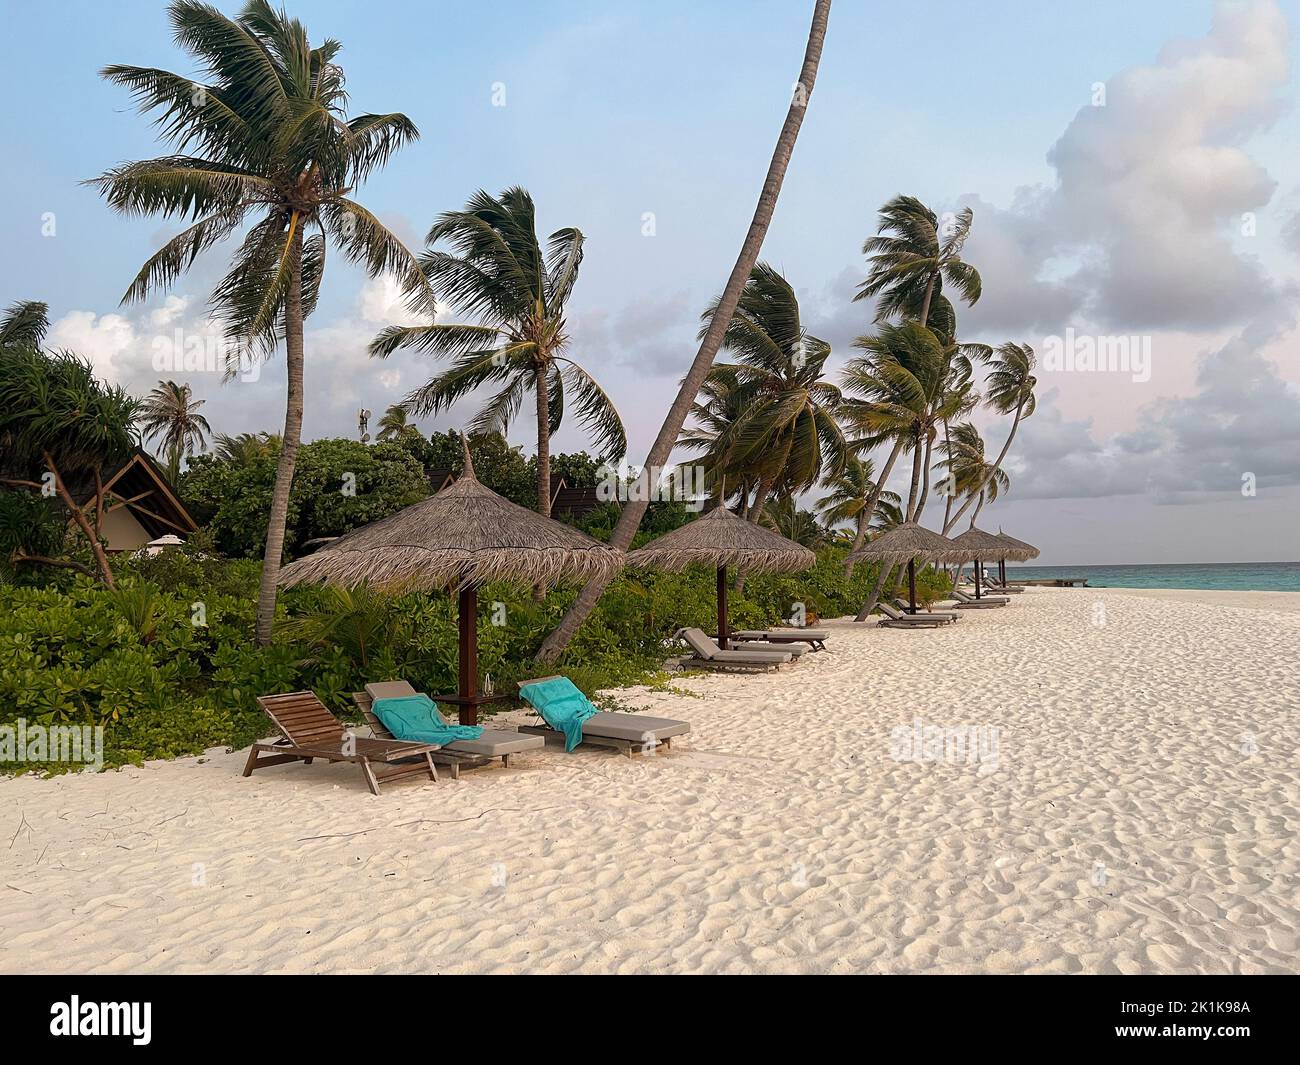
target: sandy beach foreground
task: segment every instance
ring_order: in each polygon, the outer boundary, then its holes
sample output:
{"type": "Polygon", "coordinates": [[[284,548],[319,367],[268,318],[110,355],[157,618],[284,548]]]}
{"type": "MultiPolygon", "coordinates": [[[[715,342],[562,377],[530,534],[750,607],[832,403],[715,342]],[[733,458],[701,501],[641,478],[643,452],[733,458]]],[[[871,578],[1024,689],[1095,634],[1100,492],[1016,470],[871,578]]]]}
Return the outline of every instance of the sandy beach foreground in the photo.
{"type": "Polygon", "coordinates": [[[669,755],[633,760],[603,751],[543,754],[438,785],[398,782],[373,799],[353,766],[279,766],[243,780],[239,751],[103,774],[0,780],[0,970],[10,972],[475,972],[1272,972],[1300,970],[1300,683],[1293,668],[1300,634],[1299,594],[1282,609],[1233,607],[1206,597],[1032,589],[1004,610],[966,611],[957,626],[918,633],[834,624],[833,649],[774,677],[694,677],[678,682],[692,693],[621,691],[623,704],[691,720],[694,731],[669,755]],[[972,729],[962,758],[950,731],[947,761],[911,749],[925,728],[972,729]]]}

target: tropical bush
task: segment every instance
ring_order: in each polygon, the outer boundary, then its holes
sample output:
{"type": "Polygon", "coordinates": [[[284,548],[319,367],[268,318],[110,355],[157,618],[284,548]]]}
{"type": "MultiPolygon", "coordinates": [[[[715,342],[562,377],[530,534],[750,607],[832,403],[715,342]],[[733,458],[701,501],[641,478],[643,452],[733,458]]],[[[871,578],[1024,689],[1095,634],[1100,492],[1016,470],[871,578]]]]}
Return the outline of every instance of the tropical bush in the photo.
{"type": "MultiPolygon", "coordinates": [[[[339,715],[354,718],[350,694],[377,677],[403,677],[430,694],[455,690],[457,667],[456,606],[448,594],[414,593],[393,597],[368,588],[298,587],[283,593],[274,644],[261,649],[252,641],[259,563],[251,560],[221,560],[202,534],[184,548],[118,562],[118,587],[112,590],[81,574],[59,571],[44,588],[0,584],[0,723],[103,725],[106,766],[191,754],[216,746],[240,747],[268,733],[268,723],[254,702],[259,693],[312,689],[339,715]]],[[[667,652],[667,640],[682,625],[712,629],[716,616],[714,572],[701,567],[684,573],[626,572],[613,581],[557,667],[586,692],[653,680],[667,652]]],[[[576,596],[576,589],[559,589],[537,601],[529,590],[490,584],[480,591],[479,660],[482,673],[500,693],[526,677],[557,670],[534,663],[536,649],[576,596]]],[[[802,609],[811,618],[848,614],[858,609],[875,577],[872,567],[858,567],[850,579],[843,577],[843,549],[823,549],[816,566],[805,573],[752,576],[729,604],[735,626],[773,625],[802,609]]],[[[927,569],[919,575],[918,588],[941,588],[943,576],[927,569]]]]}

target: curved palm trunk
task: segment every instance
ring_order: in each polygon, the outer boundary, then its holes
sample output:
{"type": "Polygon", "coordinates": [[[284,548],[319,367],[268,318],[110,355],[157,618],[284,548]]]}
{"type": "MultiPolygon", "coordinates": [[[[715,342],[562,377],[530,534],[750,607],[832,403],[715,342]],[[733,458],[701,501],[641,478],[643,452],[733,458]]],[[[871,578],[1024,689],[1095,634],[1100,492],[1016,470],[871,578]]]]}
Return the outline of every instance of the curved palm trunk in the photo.
{"type": "Polygon", "coordinates": [[[913,466],[906,513],[906,521],[914,521],[918,497],[923,453],[920,440],[916,439],[913,444],[913,466]]]}
{"type": "Polygon", "coordinates": [[[868,598],[855,618],[857,622],[865,621],[877,605],[886,582],[893,568],[882,562],[879,569],[875,583],[872,588],[868,598]]]}
{"type": "MultiPolygon", "coordinates": [[[[642,476],[651,477],[666,464],[696,396],[714,360],[727,327],[735,313],[744,286],[758,258],[814,86],[832,0],[816,0],[798,87],[787,111],[748,232],[713,317],[690,368],[650,450],[642,476]]],[[[598,601],[608,581],[600,580],[589,583],[558,625],[543,642],[538,656],[541,661],[552,661],[559,656],[598,601]]],[[[630,545],[647,508],[648,500],[630,502],[624,507],[611,538],[611,546],[625,551],[630,545]]]]}
{"type": "Polygon", "coordinates": [[[256,643],[265,647],[271,643],[276,602],[278,575],[281,569],[290,495],[301,437],[304,404],[303,391],[304,352],[303,340],[302,269],[302,234],[295,214],[290,242],[290,279],[284,307],[287,384],[286,416],[268,522],[256,617],[256,643]]]}
{"type": "Polygon", "coordinates": [[[979,502],[974,512],[971,517],[970,522],[972,527],[976,524],[979,514],[985,504],[987,498],[985,492],[981,491],[979,495],[979,502]]]}
{"type": "Polygon", "coordinates": [[[945,525],[943,532],[945,536],[971,505],[975,500],[977,493],[982,494],[989,481],[995,476],[1007,454],[1016,434],[1022,416],[1024,401],[1017,405],[1012,428],[993,466],[983,480],[976,486],[958,511],[954,514],[945,525]]]}
{"type": "MultiPolygon", "coordinates": [[[[878,502],[897,459],[903,448],[904,441],[902,437],[896,440],[889,457],[878,478],[874,489],[864,506],[863,517],[861,521],[850,552],[858,550],[864,542],[878,502]]],[[[844,573],[846,578],[851,577],[855,563],[846,562],[844,573]]]]}
{"type": "Polygon", "coordinates": [[[913,520],[919,523],[923,511],[929,495],[933,438],[927,437],[924,455],[922,474],[922,482],[920,494],[913,520]]]}
{"type": "MultiPolygon", "coordinates": [[[[950,464],[946,476],[953,479],[948,482],[948,488],[945,492],[945,503],[943,529],[948,529],[952,506],[955,495],[955,478],[950,464]]],[[[945,450],[949,463],[952,463],[952,453],[949,421],[944,419],[945,450]]]]}
{"type": "Polygon", "coordinates": [[[551,506],[550,452],[549,437],[550,430],[549,419],[549,384],[546,373],[547,366],[540,366],[535,371],[535,379],[534,383],[536,398],[538,471],[537,480],[537,508],[539,513],[549,517],[551,506]]]}

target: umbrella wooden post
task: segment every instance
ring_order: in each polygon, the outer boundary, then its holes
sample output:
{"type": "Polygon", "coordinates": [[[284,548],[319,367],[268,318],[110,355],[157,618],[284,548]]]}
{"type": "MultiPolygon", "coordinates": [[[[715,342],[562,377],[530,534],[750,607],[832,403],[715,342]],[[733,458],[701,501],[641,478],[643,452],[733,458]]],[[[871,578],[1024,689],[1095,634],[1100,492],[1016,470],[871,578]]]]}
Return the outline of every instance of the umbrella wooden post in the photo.
{"type": "Polygon", "coordinates": [[[1004,588],[1006,585],[1006,579],[1005,558],[999,559],[999,582],[1004,588]]]}
{"type": "Polygon", "coordinates": [[[718,622],[718,644],[721,649],[727,650],[729,646],[727,567],[725,565],[717,567],[717,600],[718,622]]]}
{"type": "Polygon", "coordinates": [[[477,721],[477,587],[463,585],[459,593],[458,621],[459,633],[458,719],[461,725],[475,725],[477,721]]]}
{"type": "Polygon", "coordinates": [[[975,558],[974,565],[975,598],[978,599],[982,598],[981,591],[981,561],[975,558]]]}
{"type": "Polygon", "coordinates": [[[916,588],[915,559],[909,559],[908,564],[909,597],[910,607],[909,612],[914,615],[917,613],[916,588]]]}

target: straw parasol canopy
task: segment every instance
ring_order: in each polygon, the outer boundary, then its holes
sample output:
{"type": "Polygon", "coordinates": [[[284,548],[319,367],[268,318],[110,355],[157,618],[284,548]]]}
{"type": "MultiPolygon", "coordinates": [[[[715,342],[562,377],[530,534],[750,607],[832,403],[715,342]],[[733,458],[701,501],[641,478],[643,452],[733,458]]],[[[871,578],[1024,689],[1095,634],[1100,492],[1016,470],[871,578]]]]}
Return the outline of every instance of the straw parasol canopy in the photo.
{"type": "Polygon", "coordinates": [[[735,565],[754,572],[807,570],[817,562],[813,551],[771,530],[742,518],[722,504],[699,518],[661,536],[626,557],[627,566],[679,571],[697,562],[717,568],[718,645],[724,650],[729,647],[727,592],[727,567],[735,565]]]}
{"type": "Polygon", "coordinates": [[[1006,534],[999,530],[995,537],[1004,542],[1009,549],[1006,554],[1006,558],[1015,561],[1026,561],[1038,557],[1040,553],[1039,549],[1028,543],[1006,534]]]}
{"type": "Polygon", "coordinates": [[[960,561],[976,559],[997,559],[1009,556],[1011,548],[1000,538],[972,526],[963,533],[951,539],[952,544],[959,546],[963,556],[960,561]]]}
{"type": "Polygon", "coordinates": [[[351,531],[314,553],[283,567],[277,582],[285,587],[310,582],[352,586],[362,582],[401,590],[452,589],[459,594],[459,672],[457,696],[438,696],[440,700],[458,705],[460,724],[475,725],[478,706],[493,699],[478,692],[477,667],[477,586],[488,581],[510,581],[534,586],[555,584],[568,579],[585,582],[613,575],[622,565],[623,553],[576,530],[505,499],[477,482],[466,436],[462,435],[465,471],[454,484],[377,522],[351,531]]]}
{"type": "Polygon", "coordinates": [[[717,568],[736,566],[763,572],[803,570],[815,564],[816,556],[813,551],[767,528],[743,519],[724,506],[719,506],[699,518],[661,536],[626,557],[627,566],[680,571],[694,563],[704,563],[717,568]]]}
{"type": "Polygon", "coordinates": [[[970,557],[954,546],[954,542],[913,522],[906,522],[882,534],[847,556],[845,562],[877,561],[892,565],[918,559],[939,562],[961,562],[970,557]]]}
{"type": "Polygon", "coordinates": [[[351,531],[311,555],[284,566],[278,581],[283,586],[314,582],[350,586],[363,582],[409,590],[471,586],[501,579],[529,585],[552,585],[568,579],[585,582],[610,576],[622,566],[623,553],[571,527],[505,499],[478,482],[466,444],[464,474],[450,486],[383,519],[351,531]]]}

